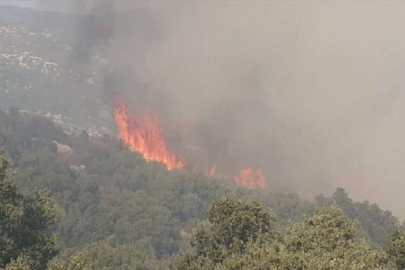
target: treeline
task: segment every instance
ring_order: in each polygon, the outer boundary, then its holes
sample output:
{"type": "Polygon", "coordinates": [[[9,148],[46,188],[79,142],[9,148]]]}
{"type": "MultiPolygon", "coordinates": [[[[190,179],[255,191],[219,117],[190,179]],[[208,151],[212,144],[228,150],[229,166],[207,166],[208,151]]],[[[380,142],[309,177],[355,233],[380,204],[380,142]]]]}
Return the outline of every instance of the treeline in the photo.
{"type": "MultiPolygon", "coordinates": [[[[9,172],[23,193],[34,198],[39,190],[48,190],[53,201],[52,218],[48,233],[56,238],[53,247],[56,255],[51,262],[53,269],[166,269],[173,267],[188,269],[187,261],[210,261],[198,265],[196,269],[212,269],[213,262],[218,269],[251,269],[237,263],[234,268],[228,268],[227,258],[240,257],[240,254],[250,254],[252,248],[261,254],[260,249],[269,250],[263,237],[268,238],[268,231],[241,240],[246,247],[236,253],[214,242],[203,244],[208,249],[219,248],[222,253],[213,252],[222,260],[211,262],[212,257],[199,253],[196,238],[201,234],[193,232],[196,227],[207,226],[205,236],[212,236],[212,230],[216,225],[210,218],[209,208],[216,200],[228,196],[234,196],[246,202],[259,201],[262,208],[278,217],[276,222],[270,217],[272,234],[277,234],[277,250],[287,250],[286,243],[290,231],[301,226],[303,231],[307,230],[306,222],[326,212],[315,211],[321,206],[342,222],[349,222],[346,218],[359,221],[356,230],[352,229],[345,240],[357,243],[358,239],[366,239],[361,245],[384,259],[386,268],[392,262],[383,250],[394,249],[389,243],[390,234],[403,228],[393,215],[368,202],[353,202],[343,189],[338,189],[331,197],[317,196],[313,202],[301,200],[298,195],[240,188],[229,182],[213,179],[186,171],[167,171],[163,165],[156,163],[147,163],[140,156],[129,151],[115,138],[109,136],[91,137],[85,132],[77,136],[69,135],[46,118],[23,113],[13,107],[8,112],[0,111],[0,143],[6,157],[10,161],[9,172]],[[301,220],[304,214],[310,216],[314,217],[301,220]],[[177,255],[188,251],[180,260],[177,255]],[[259,238],[262,243],[256,245],[259,238]]],[[[19,258],[14,254],[2,260],[0,268],[19,258]]],[[[301,269],[287,267],[281,263],[278,269],[301,269]]],[[[42,265],[32,269],[45,269],[42,265]]],[[[399,232],[396,239],[403,239],[399,232]]],[[[345,269],[341,268],[317,268],[322,269],[345,269]]],[[[365,266],[357,269],[372,269],[365,266]]]]}
{"type": "Polygon", "coordinates": [[[397,231],[392,234],[386,251],[379,251],[374,249],[363,239],[357,235],[359,223],[344,217],[343,211],[335,205],[325,208],[319,208],[312,217],[304,217],[302,221],[288,225],[284,233],[277,229],[275,215],[266,211],[259,202],[247,203],[233,197],[216,200],[208,214],[210,225],[197,230],[192,241],[193,250],[180,255],[174,262],[174,268],[181,270],[206,270],[210,269],[227,270],[248,269],[252,270],[273,269],[329,269],[333,270],[356,269],[403,269],[405,265],[405,235],[397,231]]]}

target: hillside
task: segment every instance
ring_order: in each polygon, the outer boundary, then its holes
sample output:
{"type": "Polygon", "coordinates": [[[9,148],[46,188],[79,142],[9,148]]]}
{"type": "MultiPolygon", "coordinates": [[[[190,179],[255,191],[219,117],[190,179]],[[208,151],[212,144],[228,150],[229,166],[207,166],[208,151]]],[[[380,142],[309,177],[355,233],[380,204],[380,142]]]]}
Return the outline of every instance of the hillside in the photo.
{"type": "Polygon", "coordinates": [[[299,63],[309,55],[306,40],[275,24],[272,41],[267,41],[267,13],[256,10],[258,21],[245,22],[238,5],[235,9],[192,6],[138,5],[133,9],[125,9],[126,2],[96,1],[84,16],[0,6],[0,270],[214,270],[247,269],[388,270],[405,269],[405,224],[382,203],[401,204],[400,194],[401,150],[389,129],[373,122],[391,123],[384,118],[373,117],[372,110],[383,111],[373,100],[379,95],[344,95],[340,77],[333,78],[335,85],[326,85],[320,77],[329,77],[316,69],[329,61],[324,55],[318,57],[320,62],[299,63]],[[229,21],[215,21],[211,13],[229,15],[229,21]],[[369,197],[379,203],[353,199],[369,197]],[[313,65],[313,70],[293,70],[313,65]],[[212,22],[219,29],[209,29],[212,22]],[[201,16],[201,24],[193,16],[201,16]]]}
{"type": "Polygon", "coordinates": [[[203,224],[210,205],[217,199],[227,195],[235,195],[246,200],[258,200],[268,209],[277,214],[281,229],[291,220],[298,221],[303,214],[312,214],[317,207],[330,205],[335,203],[342,208],[346,217],[359,220],[361,225],[359,237],[365,238],[377,249],[386,247],[389,233],[394,229],[398,221],[389,211],[382,210],[378,205],[367,202],[353,202],[343,189],[338,189],[330,199],[321,195],[313,201],[306,201],[293,193],[288,194],[242,188],[224,179],[215,179],[183,170],[168,171],[162,163],[146,162],[137,154],[130,152],[116,139],[108,136],[98,137],[91,137],[85,132],[77,136],[68,135],[48,119],[13,109],[8,113],[0,110],[0,142],[7,156],[14,164],[14,172],[18,185],[28,193],[44,189],[50,190],[55,203],[57,222],[52,231],[58,236],[62,259],[78,251],[94,253],[97,257],[113,247],[118,256],[124,256],[125,251],[134,256],[144,256],[145,261],[163,259],[188,249],[190,237],[196,227],[203,224]]]}
{"type": "Polygon", "coordinates": [[[100,79],[97,74],[96,69],[89,66],[87,70],[71,64],[70,55],[75,42],[75,18],[71,15],[38,11],[8,6],[1,6],[0,12],[0,107],[7,109],[11,106],[16,106],[22,109],[43,114],[59,115],[67,122],[88,129],[99,130],[103,127],[109,127],[110,113],[99,98],[97,85],[100,79]]]}

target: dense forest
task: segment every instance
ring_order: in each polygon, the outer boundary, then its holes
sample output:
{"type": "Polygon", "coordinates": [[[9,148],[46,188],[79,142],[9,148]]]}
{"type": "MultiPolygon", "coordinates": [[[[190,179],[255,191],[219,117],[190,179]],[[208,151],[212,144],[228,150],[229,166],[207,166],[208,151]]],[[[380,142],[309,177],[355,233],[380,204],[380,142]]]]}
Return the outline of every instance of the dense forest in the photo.
{"type": "Polygon", "coordinates": [[[107,269],[340,269],[405,269],[405,244],[404,225],[389,212],[370,202],[354,202],[343,189],[339,188],[330,198],[320,194],[311,201],[303,200],[297,194],[245,189],[225,180],[211,178],[185,170],[168,171],[164,165],[154,162],[145,162],[142,157],[128,150],[117,138],[109,136],[91,137],[84,130],[80,135],[68,134],[47,118],[22,112],[14,107],[7,111],[0,111],[0,142],[2,154],[0,162],[0,269],[50,269],[54,270],[107,269]]]}

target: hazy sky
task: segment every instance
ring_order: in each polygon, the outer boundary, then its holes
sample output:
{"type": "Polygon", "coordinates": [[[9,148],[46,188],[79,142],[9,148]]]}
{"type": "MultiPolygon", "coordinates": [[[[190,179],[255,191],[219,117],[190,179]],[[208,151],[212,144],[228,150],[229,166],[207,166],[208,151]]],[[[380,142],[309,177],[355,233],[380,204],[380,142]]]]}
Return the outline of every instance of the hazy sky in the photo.
{"type": "Polygon", "coordinates": [[[68,10],[66,9],[67,5],[67,1],[68,2],[72,0],[44,0],[40,1],[36,0],[0,0],[0,5],[9,5],[22,7],[27,8],[31,8],[45,10],[54,11],[58,11],[62,12],[68,10]]]}
{"type": "Polygon", "coordinates": [[[32,0],[33,1],[16,0],[0,0],[0,4],[3,5],[10,5],[24,7],[28,8],[32,8],[36,7],[38,1],[32,0]]]}

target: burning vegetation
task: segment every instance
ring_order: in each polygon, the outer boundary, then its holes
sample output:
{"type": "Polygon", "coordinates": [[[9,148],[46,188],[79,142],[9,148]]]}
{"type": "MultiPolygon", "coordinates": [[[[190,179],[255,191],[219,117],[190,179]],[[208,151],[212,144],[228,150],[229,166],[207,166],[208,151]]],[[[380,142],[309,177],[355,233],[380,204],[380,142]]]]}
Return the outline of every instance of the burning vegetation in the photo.
{"type": "Polygon", "coordinates": [[[133,116],[121,97],[116,97],[116,107],[114,111],[114,117],[118,127],[121,139],[129,148],[130,150],[141,154],[146,161],[154,161],[164,163],[168,170],[184,168],[186,164],[185,160],[181,157],[176,155],[169,151],[160,126],[157,116],[148,111],[138,117],[133,116]]]}
{"type": "Polygon", "coordinates": [[[216,163],[214,163],[214,164],[211,168],[209,172],[209,176],[211,177],[215,176],[216,172],[216,163]]]}
{"type": "MultiPolygon", "coordinates": [[[[138,117],[134,116],[131,112],[121,96],[116,96],[116,105],[114,111],[114,116],[120,135],[122,142],[127,145],[130,150],[141,154],[146,161],[153,161],[162,163],[166,166],[168,170],[184,168],[187,164],[184,158],[170,151],[165,140],[158,117],[149,111],[146,111],[138,117]]],[[[265,180],[262,169],[256,169],[248,168],[240,170],[238,175],[234,176],[235,182],[239,185],[253,189],[258,187],[265,188],[265,180]]],[[[208,175],[214,178],[217,172],[217,166],[215,162],[209,171],[208,175]]]]}
{"type": "MultiPolygon", "coordinates": [[[[169,84],[162,87],[161,82],[166,83],[166,79],[161,80],[160,68],[154,70],[153,74],[149,74],[149,68],[144,68],[143,64],[149,55],[143,49],[153,47],[159,40],[166,39],[165,26],[160,15],[149,9],[137,9],[127,12],[112,2],[97,1],[82,4],[87,11],[78,19],[77,42],[71,53],[72,63],[82,66],[84,71],[88,67],[97,69],[101,73],[102,91],[107,101],[114,100],[113,114],[121,140],[131,151],[139,153],[145,160],[163,163],[168,170],[187,168],[194,172],[217,178],[232,179],[239,185],[251,188],[264,188],[265,181],[261,167],[243,155],[255,151],[247,141],[256,144],[263,144],[245,134],[255,133],[266,134],[262,123],[257,114],[264,116],[269,115],[260,102],[264,99],[257,77],[261,68],[255,63],[246,62],[244,74],[238,74],[238,89],[257,89],[253,96],[249,90],[249,99],[240,90],[237,95],[232,94],[232,99],[226,92],[215,100],[205,99],[198,100],[201,106],[188,106],[194,102],[182,104],[183,96],[179,90],[174,96],[169,84]],[[141,112],[132,113],[127,105],[128,101],[141,112]],[[164,124],[157,115],[175,115],[176,118],[165,118],[164,124]],[[179,121],[179,111],[188,115],[179,121]],[[202,111],[194,114],[194,107],[199,107],[202,111]],[[132,56],[121,54],[121,51],[128,51],[132,56]],[[247,128],[239,123],[247,123],[247,128]],[[255,169],[247,168],[246,163],[255,169]],[[257,120],[252,126],[253,118],[257,120]],[[132,58],[140,58],[134,62],[132,58]],[[188,112],[192,112],[189,120],[188,112]],[[177,111],[181,104],[182,109],[177,111]],[[120,95],[116,94],[118,88],[120,95]],[[240,162],[240,157],[245,162],[240,162]],[[177,99],[178,93],[181,98],[177,99]],[[258,103],[260,108],[258,113],[258,103]]],[[[221,69],[234,75],[234,70],[227,65],[217,65],[218,59],[215,57],[207,59],[207,65],[212,62],[221,69]]],[[[224,87],[221,80],[219,85],[213,84],[213,87],[224,87]]],[[[197,73],[205,74],[202,70],[197,73]]]]}
{"type": "Polygon", "coordinates": [[[248,187],[253,189],[258,187],[263,188],[265,187],[265,180],[262,169],[257,169],[255,170],[251,168],[246,168],[248,169],[242,169],[238,175],[234,178],[236,183],[239,185],[248,187]]]}

